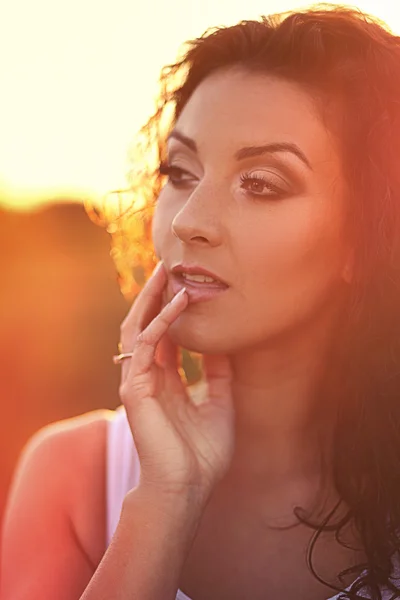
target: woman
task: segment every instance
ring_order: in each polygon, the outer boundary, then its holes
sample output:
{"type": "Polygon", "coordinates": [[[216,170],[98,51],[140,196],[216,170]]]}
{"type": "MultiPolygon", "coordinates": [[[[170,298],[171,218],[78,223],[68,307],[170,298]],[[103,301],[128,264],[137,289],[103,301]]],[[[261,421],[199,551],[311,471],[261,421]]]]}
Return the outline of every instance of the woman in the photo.
{"type": "Polygon", "coordinates": [[[3,600],[98,599],[194,600],[367,598],[388,600],[399,596],[398,561],[400,518],[400,271],[399,250],[400,180],[396,163],[400,147],[400,40],[374,19],[353,10],[328,6],[215,29],[190,43],[181,61],[164,69],[159,108],[142,132],[147,166],[134,181],[146,202],[142,224],[146,233],[151,222],[155,254],[161,262],[136,299],[121,329],[121,407],[114,413],[103,410],[48,427],[33,438],[21,458],[8,504],[3,535],[3,600]],[[197,398],[180,377],[178,347],[202,355],[204,374],[203,394],[197,398]],[[160,165],[151,170],[155,147],[160,165]]]}

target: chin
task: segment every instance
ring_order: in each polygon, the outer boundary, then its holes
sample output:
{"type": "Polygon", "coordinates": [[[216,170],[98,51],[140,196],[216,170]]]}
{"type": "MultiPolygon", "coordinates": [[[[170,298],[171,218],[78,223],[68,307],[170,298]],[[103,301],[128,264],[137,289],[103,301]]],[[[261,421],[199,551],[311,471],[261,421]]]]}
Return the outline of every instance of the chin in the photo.
{"type": "Polygon", "coordinates": [[[221,354],[229,352],[226,342],[226,336],[222,335],[214,338],[210,337],[209,333],[202,328],[186,327],[180,324],[179,319],[170,326],[168,333],[171,340],[177,345],[189,351],[202,354],[221,354]]]}

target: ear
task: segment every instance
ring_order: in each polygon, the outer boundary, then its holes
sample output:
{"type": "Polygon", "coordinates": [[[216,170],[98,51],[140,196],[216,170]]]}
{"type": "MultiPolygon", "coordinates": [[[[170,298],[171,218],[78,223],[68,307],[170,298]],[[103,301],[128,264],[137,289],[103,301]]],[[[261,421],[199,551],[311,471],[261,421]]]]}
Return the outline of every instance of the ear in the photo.
{"type": "Polygon", "coordinates": [[[349,284],[351,283],[353,279],[354,265],[354,252],[355,251],[351,250],[347,253],[346,261],[343,268],[342,273],[342,277],[345,282],[345,283],[349,284]]]}

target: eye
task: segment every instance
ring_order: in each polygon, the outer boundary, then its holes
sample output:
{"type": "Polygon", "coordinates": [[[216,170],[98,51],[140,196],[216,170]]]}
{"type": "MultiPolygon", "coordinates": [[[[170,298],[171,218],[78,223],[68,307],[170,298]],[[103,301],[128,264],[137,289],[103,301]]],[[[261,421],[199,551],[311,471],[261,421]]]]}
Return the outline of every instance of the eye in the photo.
{"type": "Polygon", "coordinates": [[[159,167],[159,171],[160,175],[164,175],[168,177],[171,184],[177,187],[181,186],[189,182],[189,181],[195,177],[187,171],[177,166],[171,165],[165,162],[162,162],[159,167]]]}
{"type": "Polygon", "coordinates": [[[271,174],[268,176],[265,172],[257,171],[259,172],[245,173],[240,176],[241,188],[253,196],[262,197],[280,197],[287,196],[289,192],[285,183],[281,178],[275,175],[271,174]]]}

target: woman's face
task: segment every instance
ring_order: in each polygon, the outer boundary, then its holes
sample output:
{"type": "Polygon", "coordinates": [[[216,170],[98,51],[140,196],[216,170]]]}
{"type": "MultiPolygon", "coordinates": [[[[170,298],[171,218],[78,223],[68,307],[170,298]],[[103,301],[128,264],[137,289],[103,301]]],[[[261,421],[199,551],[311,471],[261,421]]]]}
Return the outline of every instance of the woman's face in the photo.
{"type": "MultiPolygon", "coordinates": [[[[335,301],[349,274],[349,252],[344,239],[345,197],[339,158],[332,137],[324,126],[310,96],[296,84],[262,75],[230,70],[214,74],[201,83],[189,100],[176,123],[175,131],[191,140],[189,145],[177,137],[170,137],[168,144],[168,163],[175,168],[159,197],[153,223],[153,240],[156,252],[169,270],[178,263],[195,264],[215,273],[230,286],[227,290],[206,301],[190,304],[169,330],[173,340],[181,346],[203,353],[229,353],[269,343],[320,316],[335,301]]],[[[170,282],[164,300],[174,297],[170,282]]]]}

